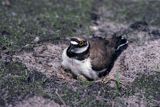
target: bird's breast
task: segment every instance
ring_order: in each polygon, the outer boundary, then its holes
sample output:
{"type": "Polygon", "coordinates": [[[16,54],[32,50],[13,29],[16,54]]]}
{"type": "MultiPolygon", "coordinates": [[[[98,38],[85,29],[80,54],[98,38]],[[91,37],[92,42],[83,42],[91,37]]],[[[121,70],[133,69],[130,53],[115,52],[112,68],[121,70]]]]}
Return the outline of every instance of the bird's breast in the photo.
{"type": "Polygon", "coordinates": [[[73,69],[79,71],[80,72],[81,71],[85,71],[92,68],[91,67],[90,59],[88,58],[84,60],[79,60],[72,58],[68,57],[66,53],[67,49],[66,48],[63,52],[62,57],[62,66],[66,68],[67,70],[67,68],[73,70],[73,69]]]}

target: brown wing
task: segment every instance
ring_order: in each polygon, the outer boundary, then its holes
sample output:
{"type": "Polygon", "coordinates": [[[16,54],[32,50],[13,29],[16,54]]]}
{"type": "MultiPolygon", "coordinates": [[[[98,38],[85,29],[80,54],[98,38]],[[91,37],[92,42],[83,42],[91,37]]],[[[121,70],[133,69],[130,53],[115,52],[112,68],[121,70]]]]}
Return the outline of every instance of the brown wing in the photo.
{"type": "Polygon", "coordinates": [[[107,68],[110,64],[112,60],[112,57],[115,51],[116,50],[108,45],[109,43],[110,42],[106,40],[101,38],[92,38],[94,39],[90,39],[90,54],[92,69],[96,70],[97,71],[103,70],[103,69],[107,68]]]}

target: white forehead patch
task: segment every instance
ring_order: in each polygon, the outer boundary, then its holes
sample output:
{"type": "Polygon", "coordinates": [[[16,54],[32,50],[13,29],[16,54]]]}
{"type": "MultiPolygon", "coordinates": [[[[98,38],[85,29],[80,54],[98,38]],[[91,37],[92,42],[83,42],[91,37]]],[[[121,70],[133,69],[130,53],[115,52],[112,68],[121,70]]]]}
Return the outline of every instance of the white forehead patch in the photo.
{"type": "Polygon", "coordinates": [[[79,44],[75,41],[71,41],[70,43],[74,45],[78,45],[79,44]]]}

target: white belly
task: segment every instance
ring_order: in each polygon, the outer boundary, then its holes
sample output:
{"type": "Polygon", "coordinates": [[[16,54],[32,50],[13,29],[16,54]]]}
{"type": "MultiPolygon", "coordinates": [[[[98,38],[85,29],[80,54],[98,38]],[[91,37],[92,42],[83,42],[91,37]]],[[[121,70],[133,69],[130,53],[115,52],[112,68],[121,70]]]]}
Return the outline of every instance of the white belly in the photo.
{"type": "Polygon", "coordinates": [[[90,59],[88,58],[86,59],[81,61],[76,59],[70,58],[66,55],[66,53],[67,49],[66,48],[63,52],[62,57],[62,66],[67,69],[71,70],[72,73],[78,76],[79,75],[83,75],[91,79],[96,79],[98,78],[97,74],[94,70],[93,71],[91,66],[90,59]]]}

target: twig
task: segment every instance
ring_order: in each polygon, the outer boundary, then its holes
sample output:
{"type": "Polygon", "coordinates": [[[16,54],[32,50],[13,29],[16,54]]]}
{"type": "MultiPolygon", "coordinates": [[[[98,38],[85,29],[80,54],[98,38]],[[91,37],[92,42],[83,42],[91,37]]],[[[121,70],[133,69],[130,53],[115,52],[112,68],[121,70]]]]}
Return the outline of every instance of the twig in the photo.
{"type": "Polygon", "coordinates": [[[63,104],[65,107],[67,107],[65,102],[62,98],[58,93],[58,89],[57,88],[55,92],[59,99],[63,104]]]}

